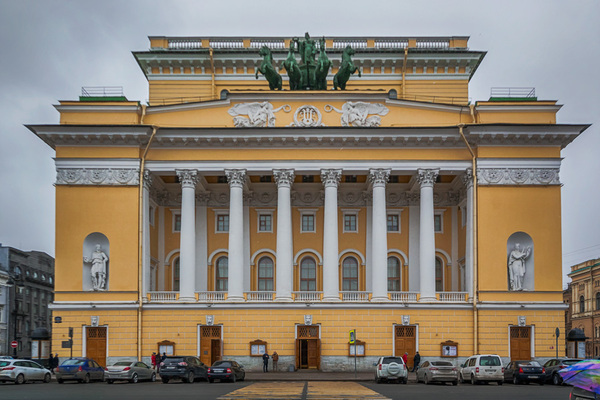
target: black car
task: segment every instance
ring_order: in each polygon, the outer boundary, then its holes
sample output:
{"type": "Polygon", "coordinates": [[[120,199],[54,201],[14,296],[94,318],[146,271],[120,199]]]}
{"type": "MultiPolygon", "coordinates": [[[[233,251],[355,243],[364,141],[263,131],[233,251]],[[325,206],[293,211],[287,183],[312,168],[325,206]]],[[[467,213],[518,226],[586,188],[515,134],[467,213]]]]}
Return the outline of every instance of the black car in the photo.
{"type": "Polygon", "coordinates": [[[504,372],[504,380],[516,384],[534,382],[543,385],[545,378],[545,369],[536,361],[513,361],[506,366],[504,372]]]}
{"type": "Polygon", "coordinates": [[[546,362],[543,367],[546,369],[545,381],[553,383],[555,385],[561,385],[563,382],[562,378],[558,372],[562,369],[582,361],[582,359],[568,358],[554,358],[556,359],[551,359],[546,362]]]}
{"type": "Polygon", "coordinates": [[[196,357],[190,356],[168,356],[164,361],[160,363],[160,368],[159,373],[163,383],[167,383],[172,379],[180,379],[184,382],[188,383],[192,383],[196,380],[201,379],[207,380],[207,375],[208,367],[196,357]]]}
{"type": "Polygon", "coordinates": [[[224,380],[229,380],[232,382],[236,382],[238,379],[243,381],[245,378],[245,372],[243,366],[232,360],[219,360],[214,363],[208,370],[208,379],[211,384],[215,379],[224,380]]]}

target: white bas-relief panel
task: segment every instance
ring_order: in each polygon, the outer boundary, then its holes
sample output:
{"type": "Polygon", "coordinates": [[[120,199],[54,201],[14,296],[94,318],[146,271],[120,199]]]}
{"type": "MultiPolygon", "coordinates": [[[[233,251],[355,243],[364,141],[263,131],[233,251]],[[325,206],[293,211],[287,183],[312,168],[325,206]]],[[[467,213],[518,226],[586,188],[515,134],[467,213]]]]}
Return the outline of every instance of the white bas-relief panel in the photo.
{"type": "Polygon", "coordinates": [[[107,238],[103,233],[95,232],[88,235],[85,239],[83,245],[82,287],[82,291],[104,291],[109,289],[108,280],[109,282],[109,259],[110,255],[109,242],[107,238]]]}
{"type": "Polygon", "coordinates": [[[515,232],[507,239],[507,263],[508,289],[511,291],[534,291],[534,247],[532,238],[526,232],[515,232]]]}
{"type": "Polygon", "coordinates": [[[368,103],[358,101],[360,102],[347,102],[343,105],[341,110],[329,104],[327,104],[324,108],[326,112],[336,111],[341,114],[340,126],[367,127],[379,127],[381,124],[381,117],[387,115],[390,110],[381,103],[368,103]]]}
{"type": "Polygon", "coordinates": [[[234,127],[274,127],[276,123],[276,118],[275,113],[281,110],[285,112],[291,112],[291,105],[284,105],[275,109],[272,104],[268,102],[254,102],[252,103],[240,103],[235,105],[227,111],[233,118],[234,127]]]}

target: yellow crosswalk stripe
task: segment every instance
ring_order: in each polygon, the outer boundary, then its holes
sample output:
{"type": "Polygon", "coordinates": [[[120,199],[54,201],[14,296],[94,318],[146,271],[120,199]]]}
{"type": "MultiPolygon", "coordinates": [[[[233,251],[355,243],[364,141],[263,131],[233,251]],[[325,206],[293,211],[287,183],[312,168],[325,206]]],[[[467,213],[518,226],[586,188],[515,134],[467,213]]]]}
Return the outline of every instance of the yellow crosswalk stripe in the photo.
{"type": "Polygon", "coordinates": [[[379,400],[389,400],[389,399],[374,391],[354,382],[291,382],[258,382],[232,392],[220,397],[219,400],[251,400],[255,399],[274,400],[299,400],[303,399],[310,400],[354,400],[358,399],[379,400]],[[305,398],[304,393],[306,389],[305,398]]]}
{"type": "Polygon", "coordinates": [[[359,384],[354,382],[309,382],[308,385],[307,399],[313,400],[328,399],[334,399],[338,400],[343,399],[360,399],[385,400],[387,398],[378,393],[359,384]]]}
{"type": "Polygon", "coordinates": [[[219,400],[240,399],[267,399],[272,400],[287,399],[292,400],[301,399],[305,384],[304,382],[259,382],[234,391],[218,398],[219,400]]]}

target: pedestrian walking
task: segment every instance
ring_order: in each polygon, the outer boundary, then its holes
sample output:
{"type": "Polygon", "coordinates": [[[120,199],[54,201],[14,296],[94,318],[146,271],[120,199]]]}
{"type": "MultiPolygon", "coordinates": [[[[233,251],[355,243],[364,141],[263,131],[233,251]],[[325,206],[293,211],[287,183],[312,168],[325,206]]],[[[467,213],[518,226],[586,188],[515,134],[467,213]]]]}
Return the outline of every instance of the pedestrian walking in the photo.
{"type": "Polygon", "coordinates": [[[278,362],[279,356],[277,352],[275,351],[274,350],[272,357],[272,363],[273,367],[272,370],[274,371],[278,371],[278,362]]]}
{"type": "Polygon", "coordinates": [[[154,370],[156,370],[157,362],[157,357],[156,352],[153,352],[151,357],[151,361],[153,369],[154,370]]]}
{"type": "Polygon", "coordinates": [[[418,351],[417,351],[413,359],[413,363],[414,363],[413,367],[412,372],[414,372],[417,370],[420,363],[421,356],[420,355],[418,351]]]}
{"type": "Polygon", "coordinates": [[[267,351],[266,350],[262,357],[263,359],[263,372],[268,372],[268,364],[270,356],[269,355],[267,351]]]}
{"type": "Polygon", "coordinates": [[[48,359],[48,367],[53,375],[54,373],[54,358],[52,353],[50,353],[50,355],[48,359]]]}
{"type": "Polygon", "coordinates": [[[407,367],[408,369],[408,363],[407,365],[408,358],[408,354],[406,351],[402,357],[402,358],[404,362],[404,363],[407,367]]]}
{"type": "Polygon", "coordinates": [[[59,358],[58,353],[55,353],[54,359],[53,362],[53,368],[57,369],[59,365],[59,358]]]}

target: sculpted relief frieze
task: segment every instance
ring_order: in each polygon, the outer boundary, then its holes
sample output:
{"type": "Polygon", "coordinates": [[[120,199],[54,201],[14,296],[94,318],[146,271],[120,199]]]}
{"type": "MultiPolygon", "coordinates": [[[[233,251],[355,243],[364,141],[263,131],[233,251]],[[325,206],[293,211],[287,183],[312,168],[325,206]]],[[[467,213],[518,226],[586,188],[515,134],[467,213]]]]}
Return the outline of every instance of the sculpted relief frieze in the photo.
{"type": "Polygon", "coordinates": [[[265,101],[265,102],[240,103],[235,105],[227,111],[233,118],[234,127],[274,127],[276,123],[276,118],[275,113],[281,110],[285,112],[290,112],[291,108],[288,104],[275,109],[271,103],[265,101]]]}
{"type": "Polygon", "coordinates": [[[331,105],[327,104],[324,109],[327,112],[335,111],[341,114],[341,126],[350,127],[348,126],[359,127],[379,127],[381,124],[381,117],[387,115],[390,110],[381,103],[351,102],[347,102],[343,105],[341,110],[331,105]]]}
{"type": "Polygon", "coordinates": [[[560,185],[559,172],[558,168],[553,169],[549,168],[540,169],[528,168],[483,168],[477,170],[478,185],[560,185]]]}
{"type": "Polygon", "coordinates": [[[126,186],[139,184],[139,169],[133,168],[71,168],[57,168],[57,174],[56,185],[112,185],[117,186],[124,185],[126,186]]]}

